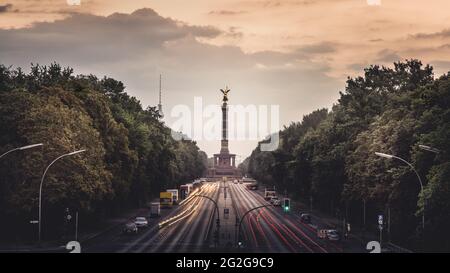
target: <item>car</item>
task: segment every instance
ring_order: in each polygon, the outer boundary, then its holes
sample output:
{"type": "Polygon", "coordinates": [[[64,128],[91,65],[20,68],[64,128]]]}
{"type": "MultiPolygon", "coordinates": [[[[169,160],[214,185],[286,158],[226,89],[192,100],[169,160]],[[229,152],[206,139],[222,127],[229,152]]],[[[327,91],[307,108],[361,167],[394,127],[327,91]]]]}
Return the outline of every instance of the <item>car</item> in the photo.
{"type": "Polygon", "coordinates": [[[125,234],[136,234],[138,231],[138,229],[135,223],[126,223],[122,231],[125,234]]]}
{"type": "Polygon", "coordinates": [[[301,213],[300,218],[301,222],[303,223],[310,224],[311,222],[311,215],[306,213],[301,213]]]}
{"type": "Polygon", "coordinates": [[[270,203],[275,206],[281,206],[281,201],[278,197],[274,196],[276,197],[272,197],[270,200],[270,203]]]}
{"type": "Polygon", "coordinates": [[[340,241],[340,236],[338,231],[333,229],[331,230],[327,230],[326,236],[327,234],[327,239],[331,241],[340,241]]]}
{"type": "Polygon", "coordinates": [[[136,217],[135,222],[134,220],[134,224],[138,227],[136,228],[141,228],[148,227],[148,222],[146,218],[144,217],[136,217]]]}

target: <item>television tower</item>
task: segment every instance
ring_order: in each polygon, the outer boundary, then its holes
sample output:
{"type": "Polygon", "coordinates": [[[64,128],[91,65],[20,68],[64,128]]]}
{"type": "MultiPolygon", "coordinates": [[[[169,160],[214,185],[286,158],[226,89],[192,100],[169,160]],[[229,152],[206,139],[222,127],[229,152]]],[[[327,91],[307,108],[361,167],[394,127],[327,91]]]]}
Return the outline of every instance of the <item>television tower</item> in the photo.
{"type": "Polygon", "coordinates": [[[162,89],[161,87],[162,77],[160,73],[159,82],[159,98],[158,111],[161,116],[161,120],[164,116],[162,109],[161,97],[162,89]]]}

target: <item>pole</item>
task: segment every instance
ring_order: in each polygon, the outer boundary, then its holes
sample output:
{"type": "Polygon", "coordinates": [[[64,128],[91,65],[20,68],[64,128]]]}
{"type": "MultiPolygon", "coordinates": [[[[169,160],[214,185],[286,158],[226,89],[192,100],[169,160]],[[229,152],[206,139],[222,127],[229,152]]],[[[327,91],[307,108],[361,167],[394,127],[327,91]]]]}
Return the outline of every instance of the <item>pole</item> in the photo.
{"type": "Polygon", "coordinates": [[[391,230],[390,225],[391,227],[391,214],[390,216],[391,209],[390,211],[390,206],[388,206],[388,228],[387,226],[388,230],[388,241],[390,244],[391,240],[391,230]]]}
{"type": "Polygon", "coordinates": [[[50,167],[57,161],[62,158],[80,153],[86,151],[84,150],[80,150],[78,151],[73,152],[66,154],[64,154],[60,156],[55,159],[48,165],[43,174],[41,180],[39,190],[39,203],[38,222],[39,220],[38,227],[38,239],[39,245],[41,242],[41,229],[42,223],[41,225],[42,219],[41,221],[42,211],[42,188],[45,176],[50,167]]]}
{"type": "Polygon", "coordinates": [[[75,241],[78,241],[78,212],[77,210],[75,217],[75,241]]]}
{"type": "MultiPolygon", "coordinates": [[[[424,189],[423,184],[421,178],[419,174],[413,166],[412,164],[405,160],[399,157],[395,156],[392,156],[395,158],[403,162],[409,166],[414,172],[416,175],[418,179],[420,184],[422,194],[424,191],[424,189]]],[[[423,234],[425,234],[425,212],[426,206],[425,196],[424,199],[424,204],[422,218],[422,224],[423,234]]]]}
{"type": "Polygon", "coordinates": [[[380,241],[379,240],[380,244],[380,249],[382,245],[382,227],[380,224],[379,228],[380,232],[379,236],[380,235],[379,237],[381,238],[379,239],[380,241]]]}
{"type": "MultiPolygon", "coordinates": [[[[204,195],[198,194],[197,193],[196,197],[200,197],[205,198],[213,202],[215,206],[215,210],[217,215],[216,224],[217,239],[218,243],[220,238],[219,239],[220,223],[220,218],[218,206],[217,202],[210,197],[204,195]]],[[[219,189],[220,187],[220,182],[219,184],[219,189]]]]}
{"type": "MultiPolygon", "coordinates": [[[[269,207],[274,206],[271,204],[267,204],[269,205],[263,205],[256,207],[253,208],[244,213],[239,222],[238,231],[238,244],[241,237],[241,229],[242,223],[245,217],[246,216],[251,212],[255,210],[267,207],[269,207]]],[[[237,220],[238,220],[237,216],[236,219],[237,220]]]]}
{"type": "Polygon", "coordinates": [[[363,203],[363,227],[365,231],[366,228],[366,201],[364,198],[363,203]]]}
{"type": "MultiPolygon", "coordinates": [[[[389,159],[393,159],[391,158],[397,159],[401,161],[407,165],[413,170],[417,177],[419,181],[421,189],[422,194],[424,191],[423,183],[419,174],[412,164],[405,160],[397,156],[392,155],[388,154],[380,153],[376,152],[375,154],[378,156],[383,157],[389,159]]],[[[422,216],[422,223],[423,237],[425,237],[425,219],[426,201],[424,196],[424,204],[422,216]]]]}

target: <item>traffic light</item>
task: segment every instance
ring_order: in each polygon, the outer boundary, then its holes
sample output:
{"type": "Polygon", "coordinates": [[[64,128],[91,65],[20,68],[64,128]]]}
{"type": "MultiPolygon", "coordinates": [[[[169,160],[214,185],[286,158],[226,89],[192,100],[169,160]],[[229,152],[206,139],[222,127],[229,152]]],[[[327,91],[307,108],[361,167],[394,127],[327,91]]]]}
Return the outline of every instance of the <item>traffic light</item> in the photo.
{"type": "Polygon", "coordinates": [[[290,200],[289,198],[285,198],[283,201],[283,207],[285,212],[289,212],[290,210],[290,200]]]}

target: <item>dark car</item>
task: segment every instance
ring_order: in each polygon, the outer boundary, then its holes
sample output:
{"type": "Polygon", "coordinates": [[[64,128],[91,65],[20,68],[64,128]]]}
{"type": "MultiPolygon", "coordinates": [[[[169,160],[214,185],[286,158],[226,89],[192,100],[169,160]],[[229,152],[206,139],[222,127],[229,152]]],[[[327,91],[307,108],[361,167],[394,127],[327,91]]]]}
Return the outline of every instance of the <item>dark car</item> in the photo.
{"type": "Polygon", "coordinates": [[[126,234],[137,234],[138,230],[138,229],[135,223],[127,223],[124,227],[123,229],[123,233],[126,234]]]}
{"type": "Polygon", "coordinates": [[[302,213],[300,216],[300,219],[302,223],[310,224],[311,222],[311,215],[306,213],[302,213]]]}

